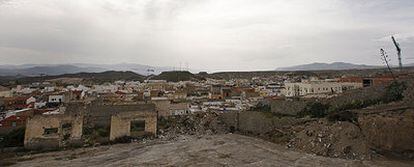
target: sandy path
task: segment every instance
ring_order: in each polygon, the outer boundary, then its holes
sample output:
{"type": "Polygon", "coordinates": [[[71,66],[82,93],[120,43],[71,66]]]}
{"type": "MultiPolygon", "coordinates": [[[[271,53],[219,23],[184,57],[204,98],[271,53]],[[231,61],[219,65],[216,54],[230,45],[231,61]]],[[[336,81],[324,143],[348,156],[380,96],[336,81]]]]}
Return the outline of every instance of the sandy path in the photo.
{"type": "Polygon", "coordinates": [[[318,156],[290,151],[278,145],[258,139],[234,134],[227,134],[225,135],[218,135],[197,137],[193,136],[184,136],[176,141],[169,141],[165,142],[155,141],[145,144],[139,143],[121,144],[91,148],[82,148],[73,150],[27,155],[17,158],[15,166],[36,166],[40,167],[53,166],[118,166],[414,166],[414,163],[393,162],[385,161],[378,162],[366,161],[355,161],[322,157],[318,156]]]}

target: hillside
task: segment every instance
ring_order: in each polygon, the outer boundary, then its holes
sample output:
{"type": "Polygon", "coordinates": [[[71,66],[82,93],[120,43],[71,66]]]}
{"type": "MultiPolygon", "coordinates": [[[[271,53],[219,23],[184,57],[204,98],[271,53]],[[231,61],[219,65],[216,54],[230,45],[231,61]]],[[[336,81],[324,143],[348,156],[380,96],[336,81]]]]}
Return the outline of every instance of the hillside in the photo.
{"type": "Polygon", "coordinates": [[[107,70],[105,68],[93,67],[80,67],[72,65],[37,65],[39,66],[33,65],[11,66],[5,66],[0,66],[0,76],[15,76],[19,75],[24,76],[40,76],[47,75],[49,76],[56,75],[71,74],[83,72],[91,73],[92,72],[103,72],[107,70]]]}
{"type": "Polygon", "coordinates": [[[382,68],[379,66],[373,66],[360,64],[356,64],[340,62],[336,62],[332,63],[314,63],[301,65],[286,67],[277,68],[276,70],[279,71],[306,71],[325,70],[340,70],[359,69],[369,69],[382,68]]]}
{"type": "Polygon", "coordinates": [[[164,71],[169,71],[173,68],[169,67],[160,67],[145,65],[131,63],[111,64],[94,64],[78,63],[73,64],[54,64],[56,65],[48,64],[34,64],[12,65],[0,65],[0,76],[18,76],[16,75],[25,76],[29,76],[33,77],[38,76],[47,76],[69,74],[74,74],[83,72],[86,73],[98,73],[106,71],[131,71],[142,75],[153,74],[157,75],[164,71]]]}
{"type": "Polygon", "coordinates": [[[163,72],[159,75],[154,77],[153,79],[162,80],[166,80],[172,82],[184,81],[195,80],[200,80],[203,78],[198,76],[197,76],[193,74],[188,71],[166,71],[168,72],[163,72]]]}
{"type": "Polygon", "coordinates": [[[119,80],[126,80],[143,81],[145,77],[145,76],[129,71],[105,71],[107,72],[95,73],[84,73],[68,74],[53,76],[30,77],[9,77],[11,76],[4,77],[0,77],[0,84],[3,85],[25,84],[27,84],[35,82],[39,82],[47,80],[52,80],[62,78],[79,78],[84,80],[85,81],[93,82],[94,83],[111,82],[119,80]]]}
{"type": "Polygon", "coordinates": [[[96,73],[83,73],[71,74],[61,75],[61,77],[77,78],[81,78],[89,80],[96,82],[111,82],[119,80],[128,80],[143,81],[145,77],[142,75],[129,71],[104,71],[106,72],[96,73]]]}

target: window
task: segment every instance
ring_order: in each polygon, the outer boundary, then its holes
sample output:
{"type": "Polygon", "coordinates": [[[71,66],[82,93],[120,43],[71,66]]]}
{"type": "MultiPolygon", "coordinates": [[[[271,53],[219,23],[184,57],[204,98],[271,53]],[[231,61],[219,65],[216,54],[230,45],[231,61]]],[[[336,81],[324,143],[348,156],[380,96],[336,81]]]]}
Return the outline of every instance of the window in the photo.
{"type": "Polygon", "coordinates": [[[138,135],[145,131],[145,120],[134,120],[136,121],[131,121],[130,126],[130,128],[131,136],[138,135]]]}
{"type": "Polygon", "coordinates": [[[16,127],[17,125],[15,121],[12,122],[12,127],[16,127]]]}
{"type": "Polygon", "coordinates": [[[72,124],[70,123],[65,123],[63,124],[62,125],[62,129],[71,129],[72,128],[72,124]]]}
{"type": "Polygon", "coordinates": [[[70,138],[71,134],[72,124],[70,123],[64,123],[60,126],[62,127],[62,132],[61,132],[63,136],[63,140],[66,140],[70,138]]]}
{"type": "Polygon", "coordinates": [[[58,128],[44,128],[44,131],[43,135],[50,135],[57,134],[58,130],[58,128]]]}

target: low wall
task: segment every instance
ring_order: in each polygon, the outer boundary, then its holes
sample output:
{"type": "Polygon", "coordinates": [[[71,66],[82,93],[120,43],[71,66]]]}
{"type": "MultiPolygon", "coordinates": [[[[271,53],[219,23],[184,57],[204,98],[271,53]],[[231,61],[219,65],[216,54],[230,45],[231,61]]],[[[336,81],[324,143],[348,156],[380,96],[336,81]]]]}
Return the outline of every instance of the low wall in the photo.
{"type": "Polygon", "coordinates": [[[236,112],[232,112],[224,113],[220,115],[220,120],[228,126],[232,126],[242,132],[255,133],[257,134],[264,133],[271,131],[275,129],[279,129],[285,126],[290,126],[299,123],[300,120],[293,117],[278,117],[273,115],[272,113],[266,112],[247,111],[238,113],[236,112]]]}

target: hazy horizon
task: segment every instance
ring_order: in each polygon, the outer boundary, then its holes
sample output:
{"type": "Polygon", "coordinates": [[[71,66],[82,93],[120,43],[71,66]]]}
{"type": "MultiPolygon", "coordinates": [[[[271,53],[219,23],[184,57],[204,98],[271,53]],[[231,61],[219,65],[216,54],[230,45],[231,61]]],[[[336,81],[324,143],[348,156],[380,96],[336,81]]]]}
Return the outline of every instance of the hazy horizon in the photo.
{"type": "Polygon", "coordinates": [[[379,48],[385,48],[391,58],[391,64],[397,64],[396,52],[391,40],[392,34],[396,37],[403,50],[403,60],[405,64],[414,63],[414,53],[414,8],[414,1],[406,0],[389,1],[385,0],[263,0],[259,1],[247,0],[151,0],[135,1],[121,0],[115,1],[107,0],[73,1],[53,0],[39,0],[35,2],[26,0],[0,0],[0,52],[1,64],[74,64],[78,63],[95,64],[112,64],[129,63],[165,67],[187,67],[193,69],[212,71],[231,71],[272,70],[276,68],[317,62],[324,63],[341,62],[372,65],[382,65],[379,55],[379,48]]]}

